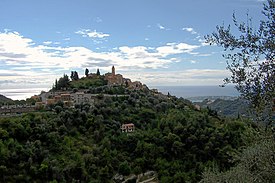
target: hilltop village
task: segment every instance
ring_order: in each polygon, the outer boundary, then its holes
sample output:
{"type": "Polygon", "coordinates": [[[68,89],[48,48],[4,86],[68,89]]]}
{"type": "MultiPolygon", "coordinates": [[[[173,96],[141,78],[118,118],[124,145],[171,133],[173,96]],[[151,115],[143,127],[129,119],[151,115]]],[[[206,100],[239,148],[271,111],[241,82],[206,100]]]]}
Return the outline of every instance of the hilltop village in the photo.
{"type": "MultiPolygon", "coordinates": [[[[94,105],[97,100],[101,97],[121,97],[129,95],[124,90],[149,90],[147,86],[139,81],[132,82],[130,78],[125,78],[120,74],[116,74],[116,70],[114,66],[112,66],[111,72],[101,75],[98,68],[96,73],[89,73],[89,70],[86,68],[84,77],[78,79],[78,73],[75,71],[71,71],[70,81],[65,73],[64,76],[58,80],[56,80],[55,84],[52,89],[46,92],[44,90],[40,95],[35,95],[26,100],[28,104],[20,105],[3,105],[0,110],[0,115],[14,114],[18,114],[26,112],[31,112],[37,110],[46,109],[50,109],[57,105],[61,105],[66,108],[75,107],[75,105],[83,105],[85,104],[94,105]]],[[[155,88],[151,91],[156,94],[160,94],[155,88]]]]}
{"type": "MultiPolygon", "coordinates": [[[[96,73],[88,73],[86,68],[86,76],[80,79],[74,79],[74,75],[75,71],[73,71],[71,76],[72,80],[72,86],[75,80],[80,80],[76,82],[86,81],[84,82],[88,83],[91,81],[103,81],[101,86],[94,86],[91,84],[90,88],[80,87],[76,87],[71,88],[67,87],[60,87],[62,88],[57,90],[53,87],[49,92],[44,92],[39,95],[32,96],[32,99],[34,99],[38,102],[35,103],[36,108],[40,108],[46,106],[53,105],[60,101],[64,103],[64,106],[69,107],[79,104],[85,104],[83,103],[93,104],[98,95],[102,93],[101,90],[91,91],[97,87],[105,88],[116,87],[122,87],[126,88],[130,90],[136,90],[147,89],[147,86],[143,84],[139,81],[132,82],[131,79],[125,78],[120,74],[116,74],[115,68],[113,65],[111,73],[107,73],[101,76],[98,69],[96,73]]],[[[111,97],[111,94],[104,94],[104,96],[111,97]]],[[[115,95],[118,96],[120,95],[115,95]]]]}

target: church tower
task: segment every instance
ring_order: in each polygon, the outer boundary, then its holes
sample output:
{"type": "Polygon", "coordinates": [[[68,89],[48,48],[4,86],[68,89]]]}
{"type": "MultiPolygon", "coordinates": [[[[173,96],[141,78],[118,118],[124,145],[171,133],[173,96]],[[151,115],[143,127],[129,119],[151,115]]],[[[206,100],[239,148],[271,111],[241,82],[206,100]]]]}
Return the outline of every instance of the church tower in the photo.
{"type": "Polygon", "coordinates": [[[115,68],[116,67],[112,66],[112,75],[115,76],[115,68]]]}

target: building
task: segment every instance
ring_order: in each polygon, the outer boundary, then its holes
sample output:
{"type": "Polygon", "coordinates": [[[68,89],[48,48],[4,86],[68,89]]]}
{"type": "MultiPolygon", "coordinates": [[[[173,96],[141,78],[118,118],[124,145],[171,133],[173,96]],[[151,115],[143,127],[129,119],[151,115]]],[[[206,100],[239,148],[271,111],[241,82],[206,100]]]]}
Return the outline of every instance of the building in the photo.
{"type": "Polygon", "coordinates": [[[56,101],[55,99],[46,99],[46,105],[53,105],[57,102],[56,101]]]}
{"type": "Polygon", "coordinates": [[[31,95],[31,99],[32,99],[36,101],[41,101],[41,100],[40,96],[36,95],[32,96],[31,95]]]}
{"type": "Polygon", "coordinates": [[[44,103],[42,102],[36,102],[35,105],[35,109],[43,109],[44,107],[44,103]]]}
{"type": "Polygon", "coordinates": [[[76,104],[80,104],[84,102],[84,92],[77,92],[73,94],[72,95],[72,99],[75,105],[76,104]]]}
{"type": "Polygon", "coordinates": [[[66,101],[70,101],[71,99],[71,94],[67,93],[63,94],[60,95],[61,99],[60,97],[61,101],[65,102],[66,101]]]}
{"type": "Polygon", "coordinates": [[[135,128],[134,124],[132,123],[128,123],[130,124],[122,124],[121,128],[122,132],[127,132],[125,133],[134,132],[135,128]]]}
{"type": "Polygon", "coordinates": [[[109,73],[105,74],[105,80],[109,81],[108,82],[108,85],[123,85],[130,89],[134,89],[138,90],[146,88],[147,87],[140,82],[138,81],[132,82],[130,79],[126,78],[122,78],[124,77],[120,74],[116,74],[115,69],[114,65],[113,67],[112,65],[112,73],[109,73]]]}
{"type": "Polygon", "coordinates": [[[94,103],[95,97],[93,94],[87,94],[83,92],[78,92],[71,94],[71,99],[74,104],[79,104],[90,103],[88,104],[94,103]]]}
{"type": "Polygon", "coordinates": [[[137,89],[138,90],[143,89],[143,86],[141,82],[137,81],[133,82],[128,83],[128,88],[131,89],[137,89]]]}
{"type": "Polygon", "coordinates": [[[105,74],[105,80],[109,81],[108,82],[108,85],[120,85],[125,84],[123,76],[120,74],[116,74],[115,72],[115,68],[116,67],[112,66],[112,73],[109,73],[105,74]]]}
{"type": "Polygon", "coordinates": [[[56,102],[61,101],[61,96],[59,95],[58,95],[54,96],[55,103],[56,102]]]}

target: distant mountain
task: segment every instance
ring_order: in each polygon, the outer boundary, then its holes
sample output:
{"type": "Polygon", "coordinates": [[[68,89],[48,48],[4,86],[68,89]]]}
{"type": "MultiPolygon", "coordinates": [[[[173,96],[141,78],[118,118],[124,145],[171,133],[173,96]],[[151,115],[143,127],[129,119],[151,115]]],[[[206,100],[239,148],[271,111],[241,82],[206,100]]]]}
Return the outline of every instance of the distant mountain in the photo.
{"type": "Polygon", "coordinates": [[[214,101],[215,100],[219,99],[226,100],[230,100],[230,101],[238,99],[238,97],[236,96],[197,96],[193,97],[188,97],[187,99],[193,102],[201,102],[205,100],[206,99],[214,101]]]}
{"type": "Polygon", "coordinates": [[[0,104],[9,103],[9,104],[14,102],[12,99],[8,98],[3,95],[0,94],[0,104]]]}
{"type": "Polygon", "coordinates": [[[249,102],[246,100],[239,98],[238,98],[234,100],[228,100],[220,99],[220,98],[215,100],[207,99],[206,99],[201,102],[194,102],[203,108],[205,108],[207,107],[213,110],[217,111],[218,114],[231,117],[238,117],[238,115],[243,116],[250,116],[249,111],[249,102]]]}

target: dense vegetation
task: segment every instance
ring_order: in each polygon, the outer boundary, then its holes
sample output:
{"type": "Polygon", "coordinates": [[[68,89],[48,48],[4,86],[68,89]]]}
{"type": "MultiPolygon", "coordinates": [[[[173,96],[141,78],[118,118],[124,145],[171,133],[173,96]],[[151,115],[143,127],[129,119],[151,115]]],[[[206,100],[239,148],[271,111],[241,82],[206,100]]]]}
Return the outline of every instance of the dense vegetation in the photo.
{"type": "Polygon", "coordinates": [[[259,23],[258,31],[254,28],[251,17],[247,16],[247,20],[239,22],[233,13],[233,22],[236,29],[232,30],[230,25],[226,27],[223,25],[215,27],[217,31],[205,37],[208,43],[217,45],[223,47],[226,52],[223,55],[227,62],[227,68],[231,73],[231,77],[225,79],[225,83],[235,83],[237,89],[246,100],[248,100],[254,110],[257,121],[265,126],[265,132],[260,133],[260,138],[255,139],[254,144],[248,147],[236,158],[237,164],[229,170],[221,172],[215,168],[209,169],[203,174],[203,178],[201,182],[205,183],[220,182],[242,182],[246,183],[255,182],[274,182],[275,178],[275,160],[274,156],[275,146],[274,136],[275,108],[275,66],[274,62],[275,50],[275,0],[267,0],[264,4],[262,12],[263,18],[259,23]]]}
{"type": "MultiPolygon", "coordinates": [[[[160,182],[198,182],[202,177],[203,171],[207,168],[216,167],[220,170],[227,170],[234,165],[233,157],[245,146],[252,141],[257,129],[253,124],[245,121],[222,119],[210,110],[198,110],[187,100],[156,94],[148,90],[142,91],[132,91],[126,95],[109,97],[100,95],[94,105],[84,104],[71,109],[59,108],[54,112],[32,113],[26,114],[21,117],[5,118],[0,119],[0,182],[43,182],[47,181],[60,182],[73,182],[77,181],[88,182],[112,182],[112,177],[117,173],[124,175],[144,173],[148,170],[156,170],[160,182]],[[122,133],[120,127],[124,123],[135,123],[135,133],[122,133]]],[[[116,89],[106,91],[121,91],[116,89]]]]}
{"type": "Polygon", "coordinates": [[[0,94],[0,105],[7,104],[12,104],[13,102],[13,100],[9,98],[5,97],[5,96],[0,94]]]}
{"type": "Polygon", "coordinates": [[[96,78],[90,78],[84,77],[78,80],[71,81],[70,84],[70,88],[87,89],[91,88],[89,87],[94,87],[103,86],[107,84],[107,82],[108,81],[104,80],[104,76],[100,76],[100,75],[96,78]]]}
{"type": "Polygon", "coordinates": [[[53,85],[52,90],[63,90],[82,89],[88,89],[107,85],[107,80],[104,79],[104,76],[99,73],[97,74],[100,74],[93,78],[87,77],[83,77],[79,79],[76,71],[71,71],[71,81],[69,78],[66,74],[62,75],[64,76],[62,77],[55,81],[55,82],[53,85]]]}
{"type": "Polygon", "coordinates": [[[13,100],[9,98],[8,98],[5,96],[0,94],[0,106],[11,105],[22,105],[29,104],[31,103],[30,99],[26,100],[13,100]]]}
{"type": "Polygon", "coordinates": [[[239,21],[233,13],[233,26],[231,25],[225,26],[224,24],[216,26],[216,31],[209,35],[205,36],[207,42],[224,48],[224,52],[223,56],[226,60],[227,65],[227,69],[231,72],[231,76],[229,78],[225,78],[225,84],[232,83],[236,84],[236,89],[240,92],[242,96],[250,102],[255,110],[259,121],[268,124],[269,126],[274,125],[274,112],[273,110],[275,94],[275,63],[274,65],[275,55],[275,0],[267,0],[263,5],[262,16],[261,20],[258,24],[259,26],[256,30],[251,18],[248,14],[246,21],[239,21]]]}
{"type": "Polygon", "coordinates": [[[241,98],[238,98],[234,100],[229,100],[217,99],[213,101],[206,99],[201,102],[197,102],[195,103],[204,108],[209,108],[215,111],[220,115],[230,117],[236,117],[234,118],[241,117],[247,117],[245,118],[251,117],[253,116],[250,110],[250,106],[248,101],[241,98]]]}

